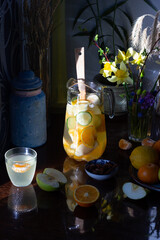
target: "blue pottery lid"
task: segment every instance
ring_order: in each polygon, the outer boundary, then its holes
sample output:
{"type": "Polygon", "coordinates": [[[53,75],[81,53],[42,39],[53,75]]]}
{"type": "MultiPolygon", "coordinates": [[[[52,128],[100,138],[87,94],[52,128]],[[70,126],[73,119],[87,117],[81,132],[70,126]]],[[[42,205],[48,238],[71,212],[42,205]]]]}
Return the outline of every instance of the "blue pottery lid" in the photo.
{"type": "Polygon", "coordinates": [[[35,76],[34,72],[32,71],[23,71],[19,73],[17,77],[13,79],[12,85],[15,89],[20,90],[31,90],[40,88],[42,85],[42,80],[35,76]]]}

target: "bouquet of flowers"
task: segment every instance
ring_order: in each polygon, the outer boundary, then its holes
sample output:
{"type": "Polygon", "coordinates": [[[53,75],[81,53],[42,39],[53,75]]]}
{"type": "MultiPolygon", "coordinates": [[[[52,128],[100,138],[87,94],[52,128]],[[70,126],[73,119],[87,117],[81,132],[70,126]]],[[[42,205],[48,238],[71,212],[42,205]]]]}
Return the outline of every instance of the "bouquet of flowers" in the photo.
{"type": "Polygon", "coordinates": [[[156,95],[158,91],[156,90],[157,83],[159,76],[155,82],[153,88],[149,91],[143,89],[143,83],[144,73],[146,62],[150,56],[153,52],[160,51],[156,46],[160,38],[160,37],[156,40],[154,44],[148,53],[145,49],[140,52],[135,51],[131,46],[126,52],[119,50],[117,56],[115,56],[114,60],[110,61],[107,56],[109,50],[107,47],[105,52],[100,48],[97,42],[98,36],[97,34],[94,40],[94,44],[98,47],[98,51],[101,58],[100,62],[102,65],[100,72],[104,78],[113,83],[117,84],[117,86],[124,85],[126,96],[128,103],[128,109],[130,116],[130,121],[129,121],[131,133],[129,135],[132,140],[140,141],[147,136],[148,132],[148,124],[150,123],[151,113],[153,109],[156,95]],[[134,87],[134,92],[129,92],[128,88],[128,84],[132,84],[134,87]]]}

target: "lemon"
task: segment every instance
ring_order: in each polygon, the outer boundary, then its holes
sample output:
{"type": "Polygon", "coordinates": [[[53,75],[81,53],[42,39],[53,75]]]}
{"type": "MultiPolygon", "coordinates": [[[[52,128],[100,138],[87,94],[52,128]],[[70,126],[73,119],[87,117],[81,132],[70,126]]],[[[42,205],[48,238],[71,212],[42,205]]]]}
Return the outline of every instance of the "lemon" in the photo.
{"type": "Polygon", "coordinates": [[[132,166],[135,167],[137,169],[138,169],[142,166],[149,163],[158,163],[159,158],[158,153],[157,151],[150,146],[139,146],[135,148],[134,149],[131,153],[130,158],[129,156],[132,166]]]}

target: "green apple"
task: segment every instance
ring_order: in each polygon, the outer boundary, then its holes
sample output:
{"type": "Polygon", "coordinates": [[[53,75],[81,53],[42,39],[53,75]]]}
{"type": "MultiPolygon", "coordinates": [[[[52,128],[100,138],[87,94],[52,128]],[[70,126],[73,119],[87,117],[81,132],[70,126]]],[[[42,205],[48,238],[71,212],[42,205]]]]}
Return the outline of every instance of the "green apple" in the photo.
{"type": "Polygon", "coordinates": [[[52,168],[45,168],[43,172],[44,173],[46,174],[57,181],[60,185],[63,185],[67,183],[67,179],[64,174],[60,171],[56,169],[52,168]]]}
{"type": "Polygon", "coordinates": [[[63,173],[58,170],[51,168],[47,168],[45,169],[44,169],[43,173],[38,173],[36,176],[36,181],[38,185],[42,190],[50,192],[53,191],[57,190],[63,185],[67,182],[67,180],[63,173]]]}
{"type": "Polygon", "coordinates": [[[125,184],[124,182],[122,189],[124,193],[128,198],[136,200],[144,198],[147,194],[147,191],[142,187],[138,185],[131,182],[126,182],[125,184]]]}

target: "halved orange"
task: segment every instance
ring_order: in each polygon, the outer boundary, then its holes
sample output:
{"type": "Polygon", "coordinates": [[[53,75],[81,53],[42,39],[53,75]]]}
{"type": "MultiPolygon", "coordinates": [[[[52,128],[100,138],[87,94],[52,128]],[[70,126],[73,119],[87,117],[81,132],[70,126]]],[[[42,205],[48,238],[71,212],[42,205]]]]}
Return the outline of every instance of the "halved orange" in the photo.
{"type": "Polygon", "coordinates": [[[90,126],[85,128],[84,128],[81,133],[81,140],[84,145],[88,147],[93,147],[95,142],[96,135],[96,131],[94,126],[90,126]]]}
{"type": "Polygon", "coordinates": [[[79,185],[75,190],[73,196],[74,196],[74,200],[78,203],[77,204],[83,207],[89,207],[94,204],[95,204],[98,199],[100,195],[99,190],[95,187],[91,185],[79,185]]]}

